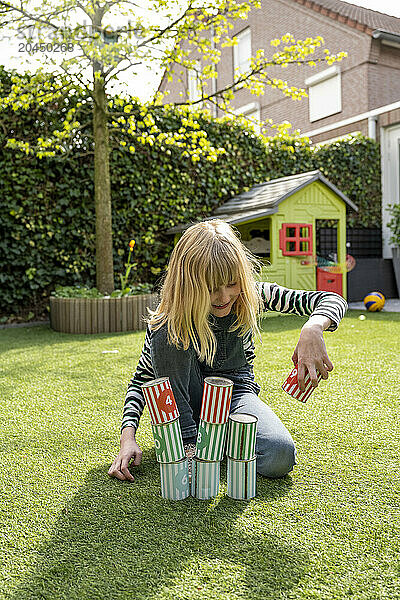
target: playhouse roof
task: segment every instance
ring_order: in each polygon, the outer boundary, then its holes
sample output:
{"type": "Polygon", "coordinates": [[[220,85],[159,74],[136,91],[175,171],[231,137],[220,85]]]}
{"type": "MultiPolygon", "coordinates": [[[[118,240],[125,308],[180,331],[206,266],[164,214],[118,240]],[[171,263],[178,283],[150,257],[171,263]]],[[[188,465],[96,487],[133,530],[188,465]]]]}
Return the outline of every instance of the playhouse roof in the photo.
{"type": "MultiPolygon", "coordinates": [[[[315,170],[281,178],[255,185],[250,190],[232,198],[219,207],[208,217],[202,220],[209,220],[217,218],[221,219],[231,224],[237,224],[251,220],[268,216],[277,212],[280,203],[304,187],[316,181],[321,181],[344,201],[348,205],[354,210],[358,211],[357,206],[335,186],[321,174],[319,170],[315,170]]],[[[183,231],[195,223],[188,223],[186,224],[180,224],[166,231],[169,234],[177,233],[183,231]]]]}

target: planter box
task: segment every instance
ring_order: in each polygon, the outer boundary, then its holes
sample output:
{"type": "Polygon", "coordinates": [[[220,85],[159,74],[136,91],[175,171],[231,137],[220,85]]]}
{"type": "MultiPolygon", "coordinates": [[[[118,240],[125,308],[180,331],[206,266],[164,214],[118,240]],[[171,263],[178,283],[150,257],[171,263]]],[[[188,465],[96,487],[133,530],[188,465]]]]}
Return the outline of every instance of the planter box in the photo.
{"type": "Polygon", "coordinates": [[[159,302],[158,294],[144,294],[135,296],[127,296],[120,298],[58,298],[50,297],[50,325],[53,330],[65,333],[86,334],[146,330],[146,324],[143,318],[148,316],[147,307],[155,309],[159,302]]]}

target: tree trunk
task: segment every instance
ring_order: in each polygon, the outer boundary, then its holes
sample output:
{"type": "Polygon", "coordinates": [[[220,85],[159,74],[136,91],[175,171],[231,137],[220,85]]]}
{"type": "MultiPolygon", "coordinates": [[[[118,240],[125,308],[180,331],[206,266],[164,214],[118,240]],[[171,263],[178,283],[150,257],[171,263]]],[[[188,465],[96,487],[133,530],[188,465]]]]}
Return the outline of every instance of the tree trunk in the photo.
{"type": "Polygon", "coordinates": [[[94,139],[94,177],[96,228],[96,286],[99,291],[105,294],[110,294],[114,289],[113,255],[112,248],[112,223],[109,154],[109,143],[107,123],[107,111],[104,81],[102,77],[94,76],[94,112],[93,117],[94,139]]]}

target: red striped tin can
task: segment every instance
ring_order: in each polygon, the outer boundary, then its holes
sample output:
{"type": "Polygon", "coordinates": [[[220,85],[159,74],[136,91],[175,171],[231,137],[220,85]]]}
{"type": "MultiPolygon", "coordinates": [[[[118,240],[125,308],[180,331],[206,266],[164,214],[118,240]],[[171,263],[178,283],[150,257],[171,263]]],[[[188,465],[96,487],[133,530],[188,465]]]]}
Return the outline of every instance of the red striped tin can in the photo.
{"type": "Polygon", "coordinates": [[[227,378],[215,377],[206,377],[204,380],[204,386],[200,419],[205,422],[221,424],[227,422],[229,414],[233,388],[233,382],[227,378]]]}
{"type": "Polygon", "coordinates": [[[227,457],[227,495],[233,499],[244,500],[252,498],[256,495],[256,457],[249,461],[237,460],[227,457]]]}
{"type": "Polygon", "coordinates": [[[256,433],[258,418],[252,415],[241,413],[230,414],[228,422],[227,456],[237,460],[251,460],[255,455],[256,437],[256,433]]]}
{"type": "Polygon", "coordinates": [[[204,461],[194,457],[192,460],[191,494],[191,495],[199,499],[203,499],[204,500],[212,498],[218,495],[220,480],[220,461],[204,461]]]}
{"type": "Polygon", "coordinates": [[[181,461],[185,456],[185,455],[179,419],[160,425],[151,425],[153,433],[156,455],[158,462],[165,463],[181,461]]]}
{"type": "MultiPolygon", "coordinates": [[[[306,373],[304,381],[305,385],[305,390],[301,391],[298,384],[298,368],[299,367],[295,366],[287,378],[282,386],[282,389],[294,398],[295,398],[304,403],[305,403],[315,388],[313,387],[311,379],[308,372],[306,373]]],[[[317,371],[317,378],[318,382],[322,379],[322,375],[317,371]]]]}
{"type": "Polygon", "coordinates": [[[220,424],[210,423],[201,420],[200,419],[196,444],[196,457],[208,461],[219,461],[223,459],[225,452],[225,444],[227,428],[227,423],[220,424]]]}
{"type": "Polygon", "coordinates": [[[170,422],[178,418],[179,414],[169,379],[168,376],[145,382],[141,387],[150,413],[151,421],[154,425],[170,422]]]}
{"type": "Polygon", "coordinates": [[[190,494],[188,467],[188,460],[186,457],[182,460],[177,462],[165,463],[159,463],[160,467],[161,485],[161,496],[166,499],[175,500],[181,500],[187,498],[190,494]]]}

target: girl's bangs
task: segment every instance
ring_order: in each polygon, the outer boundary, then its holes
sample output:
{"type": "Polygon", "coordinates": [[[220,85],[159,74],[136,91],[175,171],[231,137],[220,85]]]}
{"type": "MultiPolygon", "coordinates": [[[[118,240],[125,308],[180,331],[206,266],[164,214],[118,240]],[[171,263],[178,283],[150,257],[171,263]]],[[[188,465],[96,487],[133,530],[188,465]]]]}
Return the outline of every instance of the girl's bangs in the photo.
{"type": "Polygon", "coordinates": [[[215,292],[219,288],[237,282],[239,274],[239,267],[237,259],[226,255],[219,257],[218,261],[210,262],[205,274],[206,283],[208,288],[211,292],[215,292]]]}

